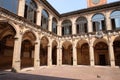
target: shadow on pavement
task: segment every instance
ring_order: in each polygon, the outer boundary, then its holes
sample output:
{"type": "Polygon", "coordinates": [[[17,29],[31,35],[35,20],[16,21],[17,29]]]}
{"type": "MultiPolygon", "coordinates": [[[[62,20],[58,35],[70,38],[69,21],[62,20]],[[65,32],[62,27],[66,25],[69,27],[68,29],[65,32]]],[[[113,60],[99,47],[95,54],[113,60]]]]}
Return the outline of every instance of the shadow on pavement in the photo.
{"type": "MultiPolygon", "coordinates": [[[[23,73],[16,73],[4,71],[0,71],[0,80],[77,80],[75,79],[64,78],[58,77],[47,76],[41,75],[27,74],[23,73]]],[[[79,78],[79,80],[80,80],[80,79],[79,78]]]]}

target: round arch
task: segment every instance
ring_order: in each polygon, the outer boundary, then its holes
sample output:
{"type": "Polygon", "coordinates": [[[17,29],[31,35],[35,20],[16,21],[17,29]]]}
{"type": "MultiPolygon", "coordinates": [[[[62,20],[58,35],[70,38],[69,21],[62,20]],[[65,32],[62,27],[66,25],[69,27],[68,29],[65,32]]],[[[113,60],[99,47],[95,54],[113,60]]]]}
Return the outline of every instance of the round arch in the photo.
{"type": "Polygon", "coordinates": [[[87,41],[85,40],[79,40],[77,43],[77,48],[76,46],[77,52],[77,64],[80,65],[90,65],[90,61],[89,57],[90,59],[89,52],[89,46],[87,41]]]}
{"type": "Polygon", "coordinates": [[[58,44],[56,40],[53,40],[52,45],[52,63],[53,65],[57,65],[57,48],[58,44]]]}
{"type": "Polygon", "coordinates": [[[48,30],[49,17],[49,12],[48,14],[47,10],[43,9],[42,11],[41,22],[41,27],[44,29],[48,30]]]}
{"type": "Polygon", "coordinates": [[[32,67],[34,66],[34,57],[35,47],[34,49],[35,45],[36,44],[34,44],[36,40],[36,36],[35,35],[32,31],[26,30],[23,35],[22,37],[22,41],[21,52],[21,68],[32,67]]]}
{"type": "Polygon", "coordinates": [[[106,29],[105,19],[105,15],[101,13],[97,13],[93,15],[91,21],[92,19],[93,29],[94,32],[101,31],[105,31],[106,29]]]}
{"type": "Polygon", "coordinates": [[[82,17],[77,18],[76,22],[76,26],[77,34],[83,34],[88,32],[88,28],[87,25],[88,21],[87,21],[86,17],[80,16],[82,17]]]}
{"type": "Polygon", "coordinates": [[[118,38],[117,36],[113,42],[113,46],[115,59],[115,64],[116,66],[120,66],[120,52],[119,54],[120,50],[120,37],[118,35],[118,38]]]}
{"type": "Polygon", "coordinates": [[[52,19],[52,32],[56,34],[57,34],[57,23],[58,23],[56,18],[54,16],[52,19]]]}
{"type": "Polygon", "coordinates": [[[115,10],[113,11],[112,11],[110,15],[112,27],[113,30],[119,30],[120,28],[120,23],[119,25],[120,17],[120,10],[115,10]]]}
{"type": "Polygon", "coordinates": [[[43,36],[40,41],[41,41],[40,44],[40,65],[42,66],[47,65],[48,61],[48,49],[49,39],[45,36],[43,36]]]}
{"type": "Polygon", "coordinates": [[[1,58],[0,63],[0,69],[12,69],[12,65],[13,55],[14,45],[14,41],[15,39],[14,38],[16,34],[17,33],[15,29],[16,29],[15,26],[13,26],[6,21],[0,21],[0,60],[1,58]]]}
{"type": "Polygon", "coordinates": [[[65,41],[64,43],[63,41],[62,48],[62,64],[73,65],[73,53],[72,49],[73,51],[72,43],[69,41],[65,41]]]}
{"type": "Polygon", "coordinates": [[[100,41],[96,41],[96,43],[94,43],[94,52],[95,64],[98,65],[104,66],[109,65],[110,65],[110,60],[109,55],[108,46],[106,42],[101,40],[100,41]]]}
{"type": "Polygon", "coordinates": [[[71,35],[72,33],[72,24],[71,20],[67,19],[65,20],[63,20],[62,23],[62,35],[71,35]]]}
{"type": "Polygon", "coordinates": [[[24,13],[24,17],[30,21],[36,23],[37,10],[38,6],[36,2],[34,1],[36,0],[25,0],[25,6],[24,13]],[[32,17],[29,17],[30,16],[32,17]]]}

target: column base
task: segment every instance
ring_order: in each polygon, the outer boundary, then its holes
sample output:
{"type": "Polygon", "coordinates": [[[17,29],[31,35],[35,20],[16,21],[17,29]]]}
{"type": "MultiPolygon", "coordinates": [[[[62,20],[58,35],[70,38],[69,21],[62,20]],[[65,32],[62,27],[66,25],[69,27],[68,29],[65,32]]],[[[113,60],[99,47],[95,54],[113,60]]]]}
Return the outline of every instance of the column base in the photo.
{"type": "Polygon", "coordinates": [[[14,72],[20,72],[20,60],[17,60],[13,62],[12,69],[11,71],[14,72]]]}
{"type": "Polygon", "coordinates": [[[35,60],[34,64],[34,68],[37,69],[40,67],[40,60],[35,60]]]}
{"type": "Polygon", "coordinates": [[[73,66],[77,66],[77,60],[73,60],[73,66]]]}
{"type": "Polygon", "coordinates": [[[113,68],[117,67],[115,66],[115,62],[116,61],[112,60],[111,60],[110,64],[111,62],[111,67],[113,68]]]}

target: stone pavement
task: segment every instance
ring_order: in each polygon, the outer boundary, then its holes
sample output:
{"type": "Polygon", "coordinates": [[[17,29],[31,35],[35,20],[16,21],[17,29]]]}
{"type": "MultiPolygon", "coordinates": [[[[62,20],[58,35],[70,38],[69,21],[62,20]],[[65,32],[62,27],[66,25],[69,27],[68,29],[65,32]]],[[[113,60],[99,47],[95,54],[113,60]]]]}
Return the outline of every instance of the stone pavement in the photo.
{"type": "Polygon", "coordinates": [[[37,70],[25,69],[23,70],[19,73],[14,73],[6,71],[1,71],[0,74],[0,80],[120,80],[120,68],[116,68],[104,67],[96,67],[80,66],[54,66],[50,67],[39,67],[41,68],[37,70]]]}

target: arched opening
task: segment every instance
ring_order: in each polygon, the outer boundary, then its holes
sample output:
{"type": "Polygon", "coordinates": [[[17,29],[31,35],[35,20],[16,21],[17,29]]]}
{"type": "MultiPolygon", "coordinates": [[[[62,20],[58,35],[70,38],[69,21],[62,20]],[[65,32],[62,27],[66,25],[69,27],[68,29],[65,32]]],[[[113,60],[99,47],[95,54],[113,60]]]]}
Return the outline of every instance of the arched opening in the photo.
{"type": "Polygon", "coordinates": [[[106,30],[105,17],[103,14],[95,14],[92,18],[93,30],[94,32],[101,31],[105,31],[106,30]]]}
{"type": "Polygon", "coordinates": [[[57,34],[57,22],[56,18],[53,18],[52,21],[52,32],[56,34],[57,34]]]}
{"type": "Polygon", "coordinates": [[[77,46],[77,64],[80,65],[90,65],[90,60],[89,51],[89,47],[88,43],[85,42],[87,41],[80,40],[82,41],[78,41],[77,46]]]}
{"type": "Polygon", "coordinates": [[[23,38],[21,50],[21,68],[32,67],[33,67],[34,63],[34,52],[35,48],[34,50],[35,44],[34,43],[36,39],[35,35],[31,32],[26,32],[23,36],[23,38]]]}
{"type": "Polygon", "coordinates": [[[53,65],[57,65],[57,43],[58,42],[54,41],[52,43],[52,63],[53,65]]]}
{"type": "Polygon", "coordinates": [[[14,46],[14,38],[16,34],[16,31],[15,30],[9,23],[5,22],[0,22],[0,69],[11,69],[12,67],[13,54],[14,46]]]}
{"type": "Polygon", "coordinates": [[[110,16],[111,16],[112,29],[115,30],[116,30],[120,29],[120,10],[112,12],[110,16]]]}
{"type": "Polygon", "coordinates": [[[47,37],[43,37],[41,38],[40,47],[40,65],[42,66],[47,65],[48,55],[48,45],[49,41],[48,41],[47,37]]]}
{"type": "Polygon", "coordinates": [[[64,20],[62,23],[62,35],[71,35],[72,33],[72,22],[69,20],[64,20]]]}
{"type": "Polygon", "coordinates": [[[46,10],[42,10],[41,23],[41,27],[46,30],[48,30],[48,28],[49,16],[48,12],[46,10]]]}
{"type": "Polygon", "coordinates": [[[115,60],[115,64],[116,66],[120,66],[120,37],[117,37],[113,43],[114,50],[115,60]]]}
{"type": "Polygon", "coordinates": [[[76,21],[76,26],[77,34],[83,34],[88,32],[87,23],[87,19],[84,17],[79,17],[76,21]]]}
{"type": "Polygon", "coordinates": [[[94,52],[95,56],[94,54],[95,58],[95,65],[99,65],[103,66],[110,65],[110,61],[109,57],[108,46],[105,42],[99,42],[97,43],[96,43],[94,48],[94,52]]]}
{"type": "Polygon", "coordinates": [[[36,23],[36,19],[37,15],[36,17],[37,13],[37,4],[33,1],[35,0],[25,0],[25,4],[24,17],[30,21],[36,23]]]}
{"type": "Polygon", "coordinates": [[[63,43],[62,50],[62,64],[73,65],[73,53],[72,50],[73,52],[72,45],[69,41],[68,41],[67,41],[63,43]]]}

